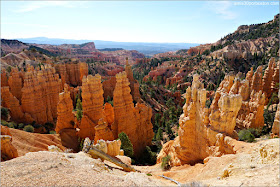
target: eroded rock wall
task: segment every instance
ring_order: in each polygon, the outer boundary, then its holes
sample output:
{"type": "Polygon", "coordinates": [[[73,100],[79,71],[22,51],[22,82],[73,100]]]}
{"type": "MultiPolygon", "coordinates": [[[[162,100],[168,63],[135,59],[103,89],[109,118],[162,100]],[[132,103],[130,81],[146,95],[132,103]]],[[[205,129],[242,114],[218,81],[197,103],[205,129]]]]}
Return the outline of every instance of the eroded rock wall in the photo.
{"type": "MultiPolygon", "coordinates": [[[[234,135],[235,119],[242,103],[242,97],[239,95],[231,93],[231,94],[224,92],[224,90],[219,90],[216,94],[210,109],[205,107],[206,97],[206,91],[203,87],[203,85],[198,79],[198,75],[194,75],[192,86],[187,89],[185,96],[186,102],[183,108],[184,113],[181,116],[179,121],[180,125],[178,136],[174,141],[170,142],[166,145],[164,145],[158,157],[158,162],[160,162],[163,157],[167,155],[171,156],[172,165],[194,164],[198,162],[202,162],[205,158],[211,155],[218,156],[229,153],[234,153],[234,149],[230,144],[231,138],[226,135],[234,135]]],[[[224,83],[224,88],[227,89],[230,85],[224,83]]]]}
{"type": "Polygon", "coordinates": [[[91,139],[94,139],[95,132],[94,128],[98,123],[99,119],[103,118],[105,117],[103,107],[104,102],[102,85],[101,80],[101,76],[98,74],[94,76],[90,75],[88,76],[83,78],[82,91],[82,97],[83,115],[79,128],[81,129],[79,130],[78,135],[83,138],[88,137],[91,139]]]}

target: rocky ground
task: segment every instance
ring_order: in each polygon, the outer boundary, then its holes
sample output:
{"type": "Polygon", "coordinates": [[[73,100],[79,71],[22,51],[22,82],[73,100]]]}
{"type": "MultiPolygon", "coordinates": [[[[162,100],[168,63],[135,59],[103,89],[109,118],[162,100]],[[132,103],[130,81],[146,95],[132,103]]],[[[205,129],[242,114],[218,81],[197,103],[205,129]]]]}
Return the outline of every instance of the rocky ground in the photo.
{"type": "Polygon", "coordinates": [[[204,160],[205,164],[197,164],[193,166],[187,165],[174,167],[169,171],[164,172],[160,170],[160,165],[158,164],[154,166],[136,167],[143,172],[150,173],[154,176],[162,175],[163,174],[183,184],[189,184],[193,182],[207,186],[279,186],[279,138],[273,139],[260,140],[255,143],[248,143],[237,141],[238,150],[237,154],[230,154],[219,157],[209,157],[204,160]]]}
{"type": "Polygon", "coordinates": [[[1,163],[1,186],[164,186],[166,184],[159,180],[154,179],[143,173],[135,172],[126,173],[117,167],[106,165],[99,159],[93,159],[81,152],[76,154],[42,151],[38,152],[28,153],[24,156],[20,157],[1,163]]]}
{"type": "Polygon", "coordinates": [[[175,167],[168,171],[162,171],[159,164],[152,166],[132,166],[142,172],[125,172],[120,168],[106,161],[104,163],[99,159],[93,159],[83,152],[77,153],[64,153],[44,151],[26,153],[26,155],[7,161],[1,163],[1,186],[174,186],[176,184],[159,176],[162,174],[175,180],[186,186],[198,185],[205,186],[279,186],[279,138],[271,139],[259,140],[254,143],[248,143],[236,141],[237,154],[230,154],[219,157],[209,157],[204,160],[205,164],[197,164],[193,166],[187,165],[175,167]]]}

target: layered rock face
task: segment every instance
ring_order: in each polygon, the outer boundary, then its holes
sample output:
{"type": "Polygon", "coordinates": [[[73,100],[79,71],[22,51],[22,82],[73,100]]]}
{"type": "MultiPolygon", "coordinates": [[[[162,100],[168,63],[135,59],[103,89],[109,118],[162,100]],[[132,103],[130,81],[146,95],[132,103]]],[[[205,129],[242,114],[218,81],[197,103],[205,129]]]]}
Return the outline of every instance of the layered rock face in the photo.
{"type": "Polygon", "coordinates": [[[95,135],[94,140],[96,143],[99,139],[108,140],[113,140],[115,139],[112,132],[108,126],[108,123],[103,120],[105,119],[101,118],[98,122],[98,125],[94,127],[95,131],[95,135]]]}
{"type": "Polygon", "coordinates": [[[204,161],[202,160],[211,155],[218,156],[229,153],[234,153],[234,150],[230,143],[231,138],[225,135],[234,135],[235,119],[242,103],[242,97],[236,94],[223,92],[222,90],[218,91],[217,92],[211,106],[210,110],[205,107],[206,97],[206,91],[203,87],[203,84],[198,81],[198,75],[194,75],[193,80],[192,87],[187,89],[185,96],[186,100],[186,103],[183,108],[184,112],[181,116],[179,121],[180,125],[178,136],[174,141],[169,142],[165,145],[163,147],[158,157],[158,162],[160,162],[163,157],[167,155],[171,156],[172,165],[193,164],[204,161]]]}
{"type": "Polygon", "coordinates": [[[2,87],[1,91],[2,95],[2,105],[10,109],[11,113],[11,118],[15,121],[19,122],[30,123],[34,121],[39,124],[43,124],[47,122],[52,122],[57,116],[57,111],[58,95],[60,91],[61,81],[58,76],[55,72],[54,68],[49,65],[41,66],[42,70],[36,69],[36,70],[31,66],[27,66],[27,72],[22,71],[18,71],[16,67],[12,69],[8,80],[8,86],[2,87]]]}
{"type": "Polygon", "coordinates": [[[128,81],[129,79],[130,85],[129,85],[130,87],[132,96],[134,101],[139,101],[140,97],[141,98],[139,90],[139,83],[133,78],[133,74],[131,65],[128,62],[128,58],[126,58],[126,64],[125,71],[127,75],[128,81]]]}
{"type": "Polygon", "coordinates": [[[55,69],[47,64],[45,67],[42,67],[42,70],[34,70],[32,66],[25,74],[24,81],[24,85],[22,89],[22,93],[21,106],[24,113],[29,113],[36,122],[40,124],[43,124],[47,122],[52,122],[57,116],[57,108],[58,98],[60,90],[61,82],[58,75],[55,73],[55,69]]]}
{"type": "Polygon", "coordinates": [[[78,62],[80,63],[75,63],[57,64],[55,66],[56,72],[59,74],[62,81],[62,85],[64,85],[64,83],[75,86],[81,86],[83,77],[88,75],[88,67],[86,63],[78,62]]]}
{"type": "Polygon", "coordinates": [[[110,77],[109,79],[102,82],[102,84],[104,91],[104,97],[106,101],[109,95],[110,98],[113,98],[113,93],[115,88],[116,82],[116,77],[114,76],[115,77],[110,77]]]}
{"type": "Polygon", "coordinates": [[[8,79],[7,74],[5,69],[1,69],[1,87],[6,86],[8,86],[8,79]]]}
{"type": "Polygon", "coordinates": [[[12,94],[20,101],[21,101],[22,93],[21,91],[23,87],[23,72],[19,72],[17,68],[12,68],[8,81],[8,84],[10,88],[12,94]]]}
{"type": "Polygon", "coordinates": [[[60,93],[59,96],[59,101],[57,107],[57,121],[55,131],[56,131],[58,135],[62,129],[67,128],[74,128],[75,121],[73,113],[72,114],[73,107],[72,98],[71,100],[69,89],[67,84],[65,84],[64,91],[65,92],[60,93]]]}
{"type": "Polygon", "coordinates": [[[103,92],[101,80],[101,76],[98,74],[93,77],[94,76],[90,75],[86,78],[85,77],[83,78],[82,91],[82,96],[83,116],[81,122],[79,126],[80,130],[78,133],[79,136],[83,138],[89,137],[90,139],[94,139],[95,133],[94,127],[98,124],[99,119],[104,118],[103,104],[104,104],[103,92]]]}
{"type": "MultiPolygon", "coordinates": [[[[150,144],[153,137],[153,127],[151,122],[152,114],[152,109],[143,104],[138,103],[134,108],[132,96],[130,93],[129,81],[126,72],[122,72],[116,75],[116,83],[113,96],[114,106],[113,108],[111,104],[107,103],[103,106],[104,102],[102,85],[101,80],[101,76],[98,74],[94,76],[89,75],[89,76],[83,78],[82,91],[82,99],[83,115],[81,121],[75,120],[76,125],[74,126],[78,128],[77,135],[82,138],[88,138],[96,142],[101,139],[106,140],[112,140],[117,139],[119,133],[124,132],[128,135],[134,147],[134,151],[136,156],[145,149],[146,146],[150,144]]],[[[68,89],[66,86],[64,93],[59,94],[58,113],[58,117],[56,130],[59,134],[63,130],[73,128],[72,122],[74,114],[72,113],[73,107],[68,89]]]]}
{"type": "MultiPolygon", "coordinates": [[[[215,58],[225,58],[233,60],[235,59],[239,59],[243,58],[248,60],[253,59],[254,54],[256,54],[259,56],[264,55],[268,48],[268,46],[273,46],[278,41],[273,37],[268,37],[266,38],[260,38],[252,40],[244,41],[240,42],[230,45],[226,46],[223,48],[212,53],[210,54],[215,58]]],[[[217,43],[220,42],[219,40],[217,43]]]]}
{"type": "Polygon", "coordinates": [[[25,114],[21,109],[21,108],[20,104],[18,100],[15,96],[14,97],[10,91],[8,86],[4,86],[6,87],[1,87],[1,93],[2,103],[1,105],[7,108],[9,108],[10,112],[11,118],[13,121],[22,122],[26,122],[28,123],[33,121],[34,119],[29,115],[31,114],[25,114]]]}
{"type": "Polygon", "coordinates": [[[114,104],[114,111],[115,121],[112,125],[112,129],[114,137],[117,138],[119,133],[123,132],[127,134],[133,145],[135,154],[136,155],[145,149],[146,145],[150,144],[153,137],[153,134],[151,120],[152,110],[146,106],[142,104],[137,104],[134,109],[132,97],[130,93],[129,81],[128,81],[126,73],[123,72],[116,75],[116,80],[117,82],[115,87],[113,100],[114,104]]]}
{"type": "Polygon", "coordinates": [[[73,109],[73,105],[72,100],[70,94],[69,87],[66,83],[64,86],[64,92],[60,93],[59,96],[59,101],[57,107],[57,121],[55,130],[58,135],[59,133],[61,140],[61,144],[66,147],[71,149],[77,152],[79,151],[79,142],[75,126],[75,122],[76,120],[74,115],[72,111],[73,109]]]}

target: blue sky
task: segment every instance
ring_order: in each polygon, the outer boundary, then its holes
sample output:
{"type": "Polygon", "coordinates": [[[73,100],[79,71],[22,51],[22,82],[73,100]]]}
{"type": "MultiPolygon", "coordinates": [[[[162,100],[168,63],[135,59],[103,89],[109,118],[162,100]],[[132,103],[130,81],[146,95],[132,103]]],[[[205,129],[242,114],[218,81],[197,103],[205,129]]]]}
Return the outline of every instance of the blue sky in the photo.
{"type": "Polygon", "coordinates": [[[279,13],[279,6],[278,1],[268,1],[270,5],[236,5],[236,2],[222,1],[151,1],[106,1],[104,2],[96,1],[13,1],[1,1],[1,38],[6,38],[11,39],[18,38],[41,37],[72,39],[104,40],[111,41],[136,42],[165,42],[206,43],[215,42],[227,34],[235,31],[238,26],[246,24],[262,23],[273,19],[273,16],[279,13]]]}

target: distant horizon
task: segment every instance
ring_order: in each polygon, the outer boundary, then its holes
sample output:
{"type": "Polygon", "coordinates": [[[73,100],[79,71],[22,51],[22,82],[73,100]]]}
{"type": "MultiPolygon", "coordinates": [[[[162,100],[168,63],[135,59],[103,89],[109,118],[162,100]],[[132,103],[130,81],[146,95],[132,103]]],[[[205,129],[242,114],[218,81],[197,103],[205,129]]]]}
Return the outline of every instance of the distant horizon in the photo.
{"type": "Polygon", "coordinates": [[[198,44],[213,43],[230,33],[234,32],[240,25],[246,25],[262,23],[272,20],[275,15],[279,13],[279,1],[269,1],[268,5],[244,5],[235,1],[147,1],[78,1],[1,1],[1,38],[13,39],[22,38],[34,38],[41,37],[76,40],[93,40],[123,42],[148,43],[191,43],[198,44]]]}
{"type": "Polygon", "coordinates": [[[129,41],[130,42],[120,41],[106,40],[96,39],[90,40],[92,39],[76,39],[60,38],[53,38],[41,36],[42,37],[33,37],[27,38],[29,37],[15,38],[2,38],[1,36],[1,39],[15,40],[26,39],[34,39],[39,38],[37,39],[42,38],[51,39],[68,40],[84,41],[82,40],[89,41],[93,41],[91,42],[98,41],[112,42],[125,43],[153,43],[166,44],[164,43],[171,44],[207,44],[205,43],[199,43],[183,42],[145,42],[129,41]]]}

